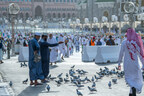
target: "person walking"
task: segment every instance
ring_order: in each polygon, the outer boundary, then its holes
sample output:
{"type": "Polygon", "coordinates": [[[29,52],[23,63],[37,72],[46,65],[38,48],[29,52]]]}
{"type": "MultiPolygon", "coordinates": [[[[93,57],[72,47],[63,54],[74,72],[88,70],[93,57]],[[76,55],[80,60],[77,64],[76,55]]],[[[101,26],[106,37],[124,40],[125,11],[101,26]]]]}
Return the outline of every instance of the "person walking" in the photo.
{"type": "Polygon", "coordinates": [[[136,93],[141,93],[143,85],[143,81],[142,72],[140,65],[138,61],[138,56],[139,56],[141,61],[143,65],[142,69],[143,69],[144,72],[144,52],[143,43],[141,37],[133,30],[135,29],[129,28],[127,31],[127,39],[122,42],[121,49],[118,62],[119,62],[118,64],[118,68],[121,69],[121,64],[120,64],[122,60],[122,59],[124,55],[124,64],[123,62],[125,77],[126,82],[130,87],[130,91],[129,96],[136,96],[136,93]]]}

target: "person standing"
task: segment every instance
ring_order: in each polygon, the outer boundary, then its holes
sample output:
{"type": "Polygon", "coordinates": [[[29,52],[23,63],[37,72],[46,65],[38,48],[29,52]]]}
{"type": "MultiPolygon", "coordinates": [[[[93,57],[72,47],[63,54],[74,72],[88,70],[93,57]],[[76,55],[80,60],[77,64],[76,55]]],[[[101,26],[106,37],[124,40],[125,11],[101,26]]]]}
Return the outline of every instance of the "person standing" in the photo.
{"type": "Polygon", "coordinates": [[[28,47],[28,43],[26,37],[24,37],[22,42],[24,47],[28,47]]]}
{"type": "Polygon", "coordinates": [[[4,48],[2,37],[0,35],[0,64],[4,63],[2,60],[3,56],[3,52],[4,48]]]}
{"type": "Polygon", "coordinates": [[[102,41],[101,43],[100,39],[98,39],[97,44],[98,45],[102,45],[102,41]]]}
{"type": "Polygon", "coordinates": [[[94,37],[90,40],[89,45],[91,46],[95,46],[95,37],[94,37]]]}
{"type": "Polygon", "coordinates": [[[11,46],[11,42],[9,38],[7,41],[7,58],[10,59],[10,54],[11,46]]]}
{"type": "Polygon", "coordinates": [[[47,34],[43,34],[42,37],[42,38],[39,43],[40,45],[41,61],[42,63],[42,69],[44,76],[45,79],[43,80],[46,81],[46,79],[49,73],[49,66],[50,56],[50,52],[49,47],[52,47],[57,46],[62,43],[64,42],[54,43],[56,44],[50,44],[47,42],[47,38],[48,38],[47,34]]]}
{"type": "MultiPolygon", "coordinates": [[[[59,44],[59,49],[60,51],[59,56],[60,56],[62,60],[64,60],[65,52],[65,44],[63,43],[61,44],[59,44]]],[[[63,34],[60,34],[59,39],[58,37],[58,42],[64,42],[64,39],[63,34]]]]}
{"type": "Polygon", "coordinates": [[[29,71],[30,81],[30,85],[36,85],[34,86],[39,85],[41,85],[41,83],[37,83],[39,82],[36,80],[40,79],[42,82],[44,79],[43,72],[42,71],[42,67],[41,60],[35,61],[36,55],[40,55],[40,46],[38,42],[38,41],[40,38],[40,33],[35,33],[35,34],[34,38],[29,41],[29,63],[28,61],[29,67],[29,71]]]}
{"type": "Polygon", "coordinates": [[[144,54],[143,43],[141,37],[133,30],[135,29],[129,28],[127,31],[127,39],[122,42],[121,49],[118,62],[119,62],[118,64],[118,68],[121,69],[121,64],[120,64],[122,60],[122,59],[124,55],[124,64],[123,62],[125,76],[126,84],[127,82],[130,87],[130,91],[129,96],[136,96],[136,93],[141,93],[143,85],[143,79],[140,65],[138,61],[138,56],[139,56],[141,61],[143,65],[142,69],[143,69],[144,72],[144,54]]]}
{"type": "MultiPolygon", "coordinates": [[[[53,46],[55,47],[49,47],[51,51],[50,52],[50,60],[51,66],[53,62],[54,63],[56,64],[58,55],[58,46],[53,46]]],[[[56,44],[57,42],[55,36],[54,38],[52,34],[49,34],[48,43],[51,44],[56,44]]]]}
{"type": "Polygon", "coordinates": [[[114,39],[113,41],[111,34],[109,37],[109,40],[107,40],[106,45],[113,46],[111,45],[115,45],[114,39]]]}
{"type": "Polygon", "coordinates": [[[79,52],[80,50],[80,42],[78,38],[77,38],[75,42],[76,52],[79,52]]]}

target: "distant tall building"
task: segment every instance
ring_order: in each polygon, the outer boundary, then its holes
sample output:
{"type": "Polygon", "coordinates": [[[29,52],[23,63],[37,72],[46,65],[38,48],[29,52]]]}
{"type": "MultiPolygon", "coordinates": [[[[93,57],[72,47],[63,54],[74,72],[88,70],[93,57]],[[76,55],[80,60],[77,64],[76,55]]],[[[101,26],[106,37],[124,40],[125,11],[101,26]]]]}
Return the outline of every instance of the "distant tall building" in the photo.
{"type": "Polygon", "coordinates": [[[124,2],[129,1],[138,2],[136,3],[140,4],[141,7],[142,5],[142,10],[144,13],[144,7],[143,9],[144,5],[144,0],[87,0],[87,2],[83,4],[82,8],[78,10],[80,10],[80,11],[84,10],[86,11],[82,12],[84,14],[79,14],[79,16],[78,14],[79,18],[89,18],[89,20],[92,20],[93,17],[97,17],[99,21],[100,22],[101,22],[102,16],[106,16],[108,19],[109,20],[111,21],[111,16],[114,15],[118,16],[118,17],[120,21],[120,15],[122,20],[123,19],[123,15],[125,14],[120,14],[120,10],[124,10],[122,9],[120,9],[120,1],[123,3],[122,6],[123,7],[124,2]]]}
{"type": "Polygon", "coordinates": [[[75,18],[77,15],[77,10],[76,5],[78,0],[0,0],[0,17],[8,16],[8,11],[7,9],[9,4],[12,3],[17,3],[20,7],[20,13],[16,16],[19,18],[27,19],[27,18],[31,17],[35,18],[36,17],[43,17],[43,19],[50,19],[54,18],[58,19],[63,18],[67,19],[70,18],[75,18]]]}

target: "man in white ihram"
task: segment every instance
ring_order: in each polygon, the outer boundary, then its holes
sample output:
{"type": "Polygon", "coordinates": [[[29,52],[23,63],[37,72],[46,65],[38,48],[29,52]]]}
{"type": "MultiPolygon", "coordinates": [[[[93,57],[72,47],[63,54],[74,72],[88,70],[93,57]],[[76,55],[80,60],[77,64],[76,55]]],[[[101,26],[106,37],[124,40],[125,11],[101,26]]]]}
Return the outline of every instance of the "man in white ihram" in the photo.
{"type": "MultiPolygon", "coordinates": [[[[49,47],[50,49],[50,60],[51,66],[53,62],[54,63],[56,64],[58,55],[58,47],[57,46],[55,47],[49,47]]],[[[54,38],[52,34],[49,34],[48,42],[49,44],[53,44],[57,43],[55,36],[54,38]]]]}
{"type": "MultiPolygon", "coordinates": [[[[60,56],[62,60],[64,60],[65,52],[65,43],[61,43],[63,44],[59,44],[59,49],[60,51],[59,56],[60,56]]],[[[63,34],[60,34],[59,39],[58,37],[58,42],[64,42],[64,39],[63,34]]]]}
{"type": "Polygon", "coordinates": [[[142,69],[144,72],[144,50],[142,40],[140,36],[131,28],[130,27],[127,31],[127,40],[125,40],[122,42],[120,54],[119,59],[119,64],[118,66],[120,70],[121,68],[120,62],[121,62],[123,57],[124,55],[124,60],[123,67],[124,65],[125,78],[126,82],[130,87],[130,91],[129,96],[136,96],[136,93],[141,93],[143,85],[142,69]],[[143,66],[141,71],[141,69],[140,65],[138,61],[138,55],[142,63],[143,66]]]}

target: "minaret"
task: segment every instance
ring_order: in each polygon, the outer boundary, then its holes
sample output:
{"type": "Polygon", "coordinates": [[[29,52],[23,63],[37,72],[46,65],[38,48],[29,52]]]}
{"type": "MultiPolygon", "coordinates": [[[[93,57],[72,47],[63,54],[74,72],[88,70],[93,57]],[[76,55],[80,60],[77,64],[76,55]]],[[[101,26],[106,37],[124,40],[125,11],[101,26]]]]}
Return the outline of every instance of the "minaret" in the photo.
{"type": "Polygon", "coordinates": [[[36,17],[34,15],[34,10],[35,12],[34,7],[34,0],[31,0],[32,3],[31,4],[32,14],[32,18],[36,17]]]}
{"type": "Polygon", "coordinates": [[[45,13],[45,3],[47,3],[47,0],[43,0],[43,15],[42,13],[43,17],[43,20],[47,19],[46,18],[45,13]]]}

